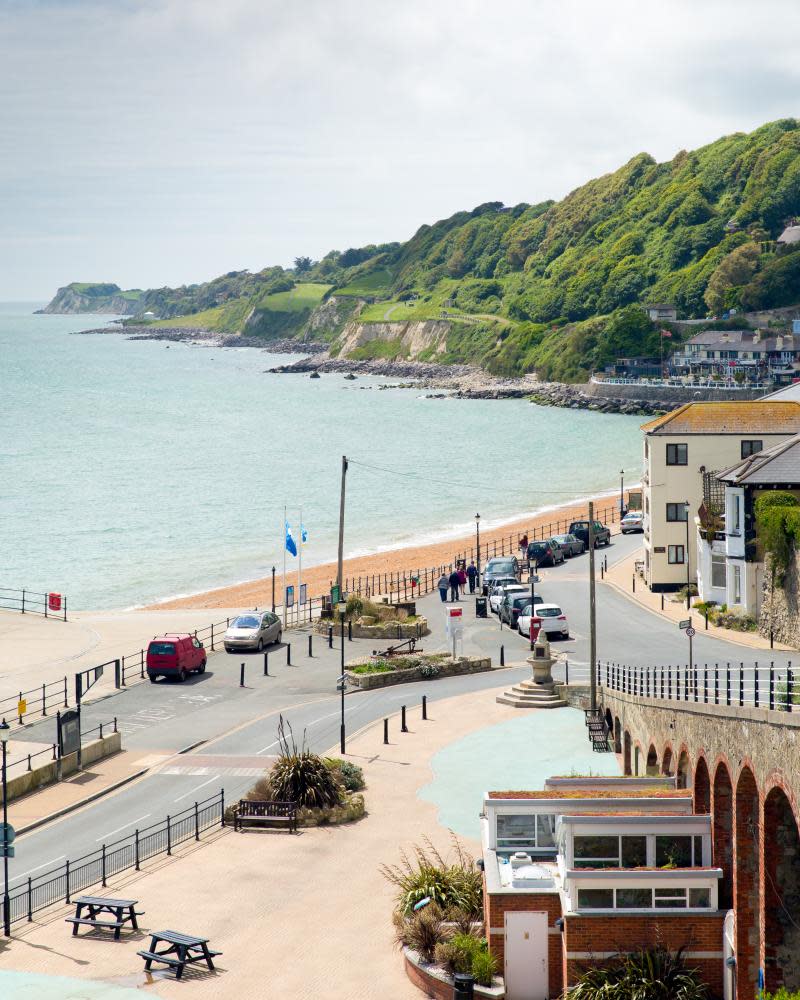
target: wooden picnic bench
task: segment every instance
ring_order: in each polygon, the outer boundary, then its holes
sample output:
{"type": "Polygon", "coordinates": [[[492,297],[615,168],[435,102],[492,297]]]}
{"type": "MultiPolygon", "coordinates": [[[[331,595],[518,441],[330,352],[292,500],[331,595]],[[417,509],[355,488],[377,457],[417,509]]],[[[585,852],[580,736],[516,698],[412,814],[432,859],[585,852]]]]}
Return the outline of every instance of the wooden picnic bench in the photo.
{"type": "Polygon", "coordinates": [[[73,924],[72,935],[76,936],[80,926],[88,926],[100,929],[113,929],[115,940],[119,940],[121,931],[126,923],[131,922],[131,929],[138,930],[137,915],[142,915],[144,911],[135,911],[136,900],[115,899],[105,897],[79,896],[72,899],[76,906],[75,917],[65,918],[65,922],[73,924]],[[98,919],[103,914],[108,914],[112,916],[113,920],[98,919]],[[87,915],[81,916],[85,908],[87,915]]]}
{"type": "Polygon", "coordinates": [[[223,953],[208,949],[208,939],[166,930],[151,933],[150,949],[138,951],[137,954],[145,959],[145,970],[149,972],[153,961],[162,963],[176,969],[176,979],[180,980],[186,965],[202,961],[206,962],[209,969],[214,970],[212,958],[223,953]],[[160,951],[155,950],[159,943],[168,944],[166,948],[160,951]]]}
{"type": "Polygon", "coordinates": [[[297,803],[285,801],[253,800],[242,799],[238,802],[234,811],[234,830],[237,830],[246,823],[266,825],[288,826],[290,832],[297,832],[297,803]]]}

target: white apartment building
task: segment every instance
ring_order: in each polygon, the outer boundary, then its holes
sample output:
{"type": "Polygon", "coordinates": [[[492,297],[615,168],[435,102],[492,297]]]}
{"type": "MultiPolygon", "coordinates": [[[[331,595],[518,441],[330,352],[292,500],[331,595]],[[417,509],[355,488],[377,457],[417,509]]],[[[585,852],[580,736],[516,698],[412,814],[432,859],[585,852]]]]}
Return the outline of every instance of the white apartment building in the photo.
{"type": "Polygon", "coordinates": [[[644,438],[644,469],[643,473],[645,580],[652,591],[673,591],[696,579],[697,567],[696,518],[703,499],[703,476],[729,467],[800,432],[800,401],[758,400],[751,401],[689,403],[642,426],[644,438]]]}

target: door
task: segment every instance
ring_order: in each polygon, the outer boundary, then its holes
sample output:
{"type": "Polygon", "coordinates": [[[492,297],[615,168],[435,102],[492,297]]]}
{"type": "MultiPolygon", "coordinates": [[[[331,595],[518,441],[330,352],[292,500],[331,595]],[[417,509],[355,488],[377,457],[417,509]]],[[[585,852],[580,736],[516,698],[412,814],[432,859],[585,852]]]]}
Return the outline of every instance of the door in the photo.
{"type": "Polygon", "coordinates": [[[723,926],[723,994],[724,1000],[735,1000],[736,994],[735,963],[735,912],[731,909],[726,915],[723,926]]]}
{"type": "Polygon", "coordinates": [[[546,912],[505,912],[505,983],[507,1000],[547,1000],[549,995],[548,942],[548,918],[546,912]]]}

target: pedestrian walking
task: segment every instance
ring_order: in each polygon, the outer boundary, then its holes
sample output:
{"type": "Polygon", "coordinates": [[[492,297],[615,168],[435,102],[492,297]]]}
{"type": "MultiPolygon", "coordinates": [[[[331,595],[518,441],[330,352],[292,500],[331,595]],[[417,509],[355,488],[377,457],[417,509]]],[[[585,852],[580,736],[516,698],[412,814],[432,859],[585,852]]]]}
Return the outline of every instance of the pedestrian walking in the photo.
{"type": "Polygon", "coordinates": [[[441,574],[437,584],[442,602],[446,602],[447,598],[449,583],[448,576],[444,573],[441,574]]]}
{"type": "Polygon", "coordinates": [[[518,544],[518,548],[520,549],[523,559],[527,557],[528,540],[528,536],[525,532],[520,538],[518,544]]]}
{"type": "Polygon", "coordinates": [[[463,597],[464,594],[468,578],[465,568],[462,562],[458,570],[459,586],[460,593],[463,597]]]}
{"type": "Polygon", "coordinates": [[[449,576],[450,595],[451,601],[459,601],[459,589],[460,581],[458,572],[454,569],[449,576]]]}
{"type": "Polygon", "coordinates": [[[478,575],[478,571],[474,561],[472,560],[466,570],[466,573],[469,584],[469,590],[470,594],[474,594],[478,575]]]}

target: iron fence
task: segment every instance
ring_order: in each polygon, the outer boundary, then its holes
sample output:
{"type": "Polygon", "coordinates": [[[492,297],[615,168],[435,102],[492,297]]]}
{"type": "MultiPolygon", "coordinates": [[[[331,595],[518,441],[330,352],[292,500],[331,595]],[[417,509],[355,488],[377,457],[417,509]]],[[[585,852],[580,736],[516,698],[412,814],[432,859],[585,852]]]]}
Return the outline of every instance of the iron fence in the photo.
{"type": "Polygon", "coordinates": [[[67,620],[67,600],[66,595],[54,592],[41,593],[24,589],[0,587],[0,609],[13,610],[23,613],[42,614],[45,618],[50,617],[65,621],[67,620]]]}
{"type": "MultiPolygon", "coordinates": [[[[7,761],[6,770],[8,775],[14,767],[28,772],[33,770],[33,763],[37,758],[44,757],[53,762],[58,762],[61,757],[57,743],[53,743],[40,750],[31,753],[23,754],[16,758],[7,761]]],[[[81,731],[81,744],[90,742],[96,733],[98,739],[102,739],[111,732],[117,733],[118,729],[116,716],[109,722],[101,723],[89,730],[81,731]]]]}
{"type": "Polygon", "coordinates": [[[132,869],[139,870],[142,863],[159,854],[171,854],[175,847],[191,838],[199,841],[201,833],[214,826],[224,826],[224,788],[218,794],[194,804],[176,815],[119,839],[73,861],[68,860],[42,874],[21,880],[9,887],[4,913],[4,934],[9,937],[12,925],[24,921],[32,921],[34,914],[57,903],[70,904],[72,896],[98,884],[106,887],[108,879],[124,871],[132,869]]]}

